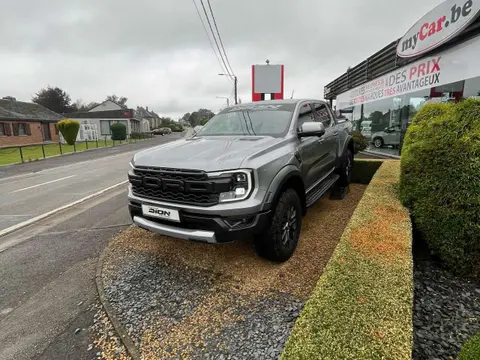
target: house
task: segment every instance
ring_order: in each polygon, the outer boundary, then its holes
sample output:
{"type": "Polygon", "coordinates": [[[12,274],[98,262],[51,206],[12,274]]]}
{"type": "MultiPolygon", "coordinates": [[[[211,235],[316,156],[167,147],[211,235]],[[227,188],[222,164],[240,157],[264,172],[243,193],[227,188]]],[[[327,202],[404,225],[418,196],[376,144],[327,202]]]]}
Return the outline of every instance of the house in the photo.
{"type": "MultiPolygon", "coordinates": [[[[100,138],[109,137],[111,134],[110,126],[115,123],[123,123],[127,128],[127,135],[131,135],[133,133],[144,133],[150,131],[149,123],[148,120],[140,118],[135,110],[131,109],[109,100],[108,100],[86,112],[81,112],[66,114],[68,117],[77,121],[81,124],[81,127],[90,128],[95,127],[96,131],[91,133],[94,133],[100,138]]],[[[81,136],[81,130],[78,135],[81,136]]]]}
{"type": "Polygon", "coordinates": [[[18,101],[12,97],[4,97],[0,102],[0,147],[36,144],[47,142],[59,142],[59,135],[55,125],[59,121],[65,117],[38,104],[18,101]]]}
{"type": "Polygon", "coordinates": [[[161,125],[161,120],[159,116],[155,113],[153,111],[149,111],[147,106],[146,108],[141,107],[137,107],[136,113],[139,118],[146,119],[149,123],[150,130],[151,129],[155,129],[160,127],[161,125]]]}

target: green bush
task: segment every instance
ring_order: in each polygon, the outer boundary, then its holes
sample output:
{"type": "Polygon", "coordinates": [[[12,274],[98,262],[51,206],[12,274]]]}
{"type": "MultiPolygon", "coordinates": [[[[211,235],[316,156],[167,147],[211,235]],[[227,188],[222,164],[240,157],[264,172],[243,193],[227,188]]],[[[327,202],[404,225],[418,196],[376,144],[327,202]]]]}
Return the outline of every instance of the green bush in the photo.
{"type": "Polygon", "coordinates": [[[359,131],[353,131],[352,135],[354,143],[354,153],[356,154],[366,149],[370,144],[369,145],[369,140],[359,131]]]}
{"type": "Polygon", "coordinates": [[[414,119],[407,132],[402,154],[401,167],[400,197],[403,203],[410,208],[413,220],[420,234],[427,242],[432,252],[440,257],[449,268],[458,273],[469,273],[480,269],[480,139],[480,101],[469,99],[457,104],[428,105],[421,109],[414,119]]]}
{"type": "Polygon", "coordinates": [[[80,123],[74,120],[70,119],[66,119],[62,120],[57,123],[57,127],[60,132],[67,143],[69,145],[74,145],[75,142],[77,137],[80,126],[80,123]]]}
{"type": "Polygon", "coordinates": [[[411,249],[411,225],[408,211],[401,204],[397,197],[396,187],[399,181],[400,165],[399,161],[386,160],[378,170],[364,194],[343,234],[339,244],[319,280],[313,293],[296,322],[282,354],[282,360],[337,359],[369,360],[374,359],[399,359],[411,360],[413,329],[412,321],[413,287],[413,271],[411,249]]]}
{"type": "Polygon", "coordinates": [[[112,140],[126,140],[127,136],[127,130],[125,125],[121,123],[113,123],[110,128],[111,129],[112,137],[111,135],[112,140]]]}
{"type": "Polygon", "coordinates": [[[461,351],[457,360],[476,360],[480,359],[480,333],[476,335],[465,344],[461,351]]]}

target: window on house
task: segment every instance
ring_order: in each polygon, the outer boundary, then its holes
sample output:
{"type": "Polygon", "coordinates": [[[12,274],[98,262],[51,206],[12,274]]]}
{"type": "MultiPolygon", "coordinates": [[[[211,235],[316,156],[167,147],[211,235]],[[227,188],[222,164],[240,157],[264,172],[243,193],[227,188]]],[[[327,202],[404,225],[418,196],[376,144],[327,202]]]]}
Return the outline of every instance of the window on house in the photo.
{"type": "Polygon", "coordinates": [[[13,124],[14,134],[16,136],[26,136],[31,135],[30,129],[30,125],[27,123],[15,123],[13,124]]]}
{"type": "Polygon", "coordinates": [[[102,120],[100,121],[101,135],[105,136],[108,135],[112,134],[111,133],[110,128],[110,121],[106,120],[102,120]]]}
{"type": "Polygon", "coordinates": [[[0,123],[0,136],[6,136],[6,124],[4,123],[0,123]]]}

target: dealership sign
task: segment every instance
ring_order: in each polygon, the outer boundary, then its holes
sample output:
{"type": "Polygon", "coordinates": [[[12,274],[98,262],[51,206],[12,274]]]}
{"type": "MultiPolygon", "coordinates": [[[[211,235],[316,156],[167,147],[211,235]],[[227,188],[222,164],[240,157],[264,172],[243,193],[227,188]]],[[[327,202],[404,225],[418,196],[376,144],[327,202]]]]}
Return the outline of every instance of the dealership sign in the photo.
{"type": "Polygon", "coordinates": [[[429,51],[441,45],[461,33],[461,31],[474,21],[480,13],[480,0],[446,0],[423,17],[409,30],[399,42],[397,48],[397,52],[398,56],[406,58],[420,55],[429,51]]]}
{"type": "Polygon", "coordinates": [[[480,68],[478,59],[480,58],[480,37],[476,37],[461,44],[435,55],[427,57],[379,77],[341,94],[337,96],[337,109],[344,109],[353,106],[393,97],[399,97],[411,93],[436,87],[466,79],[480,76],[480,68]]]}

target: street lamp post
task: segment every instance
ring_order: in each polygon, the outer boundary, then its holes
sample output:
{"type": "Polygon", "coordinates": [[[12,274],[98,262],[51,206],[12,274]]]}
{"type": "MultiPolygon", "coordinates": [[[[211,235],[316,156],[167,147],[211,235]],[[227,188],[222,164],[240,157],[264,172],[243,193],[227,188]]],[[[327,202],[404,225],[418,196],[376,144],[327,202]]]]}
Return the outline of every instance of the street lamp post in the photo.
{"type": "Polygon", "coordinates": [[[234,79],[234,93],[235,105],[239,104],[238,103],[238,99],[237,82],[237,76],[228,74],[221,73],[220,76],[228,76],[234,79]]]}
{"type": "Polygon", "coordinates": [[[219,96],[215,97],[221,99],[226,99],[227,105],[228,108],[230,106],[229,101],[231,100],[227,97],[219,96]]]}

